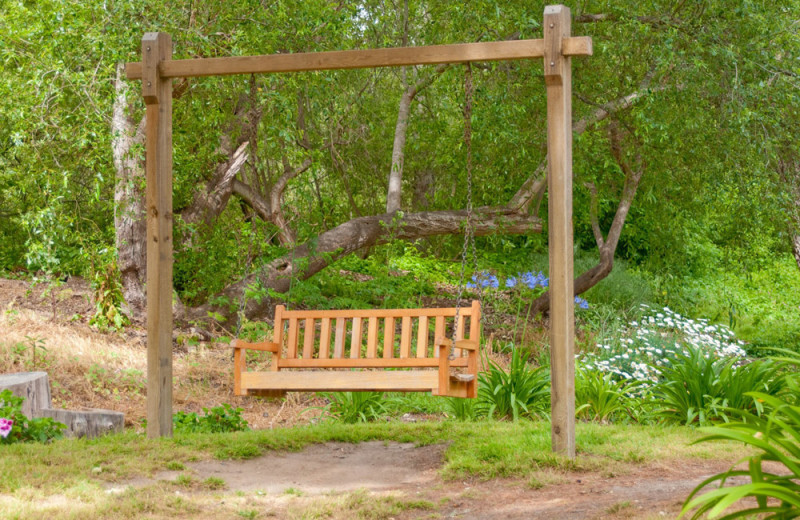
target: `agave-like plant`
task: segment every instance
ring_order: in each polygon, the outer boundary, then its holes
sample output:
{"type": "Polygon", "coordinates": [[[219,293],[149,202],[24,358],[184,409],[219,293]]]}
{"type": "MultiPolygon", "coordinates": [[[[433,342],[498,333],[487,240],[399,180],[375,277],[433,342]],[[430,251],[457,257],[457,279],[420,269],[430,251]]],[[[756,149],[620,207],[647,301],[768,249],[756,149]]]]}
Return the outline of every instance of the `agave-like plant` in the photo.
{"type": "MultiPolygon", "coordinates": [[[[743,420],[705,429],[709,435],[697,441],[728,440],[739,441],[759,452],[748,458],[748,470],[733,469],[706,479],[695,488],[685,502],[679,519],[693,511],[691,518],[696,520],[706,514],[712,519],[729,520],[756,515],[760,518],[778,520],[800,518],[800,408],[781,398],[761,392],[746,393],[765,411],[760,416],[744,410],[729,410],[740,415],[743,420]],[[756,498],[756,505],[730,513],[723,514],[732,506],[746,497],[756,498]],[[725,486],[726,482],[733,476],[750,476],[750,483],[736,486],[725,486]],[[783,465],[784,471],[776,472],[767,471],[762,464],[767,460],[783,465]],[[718,483],[717,488],[700,495],[706,486],[718,483]]],[[[786,378],[786,384],[795,396],[800,389],[800,379],[786,378]]]]}
{"type": "Polygon", "coordinates": [[[604,423],[609,421],[615,416],[627,411],[629,402],[636,398],[629,397],[642,382],[636,381],[622,382],[615,379],[613,374],[596,370],[582,368],[577,370],[575,382],[576,400],[576,417],[604,423]]]}
{"type": "Polygon", "coordinates": [[[771,395],[778,395],[784,388],[783,363],[773,360],[758,360],[739,366],[736,359],[717,359],[698,348],[688,348],[686,354],[677,354],[671,365],[662,368],[661,379],[654,387],[654,393],[658,399],[658,413],[664,420],[688,425],[695,424],[707,426],[717,422],[728,421],[732,409],[756,412],[756,402],[747,396],[747,392],[760,392],[771,395]]]}
{"type": "Polygon", "coordinates": [[[323,408],[327,415],[337,421],[350,424],[362,422],[371,422],[379,419],[387,414],[387,410],[383,400],[383,392],[338,392],[336,393],[325,394],[329,401],[328,405],[323,408]]]}
{"type": "Polygon", "coordinates": [[[533,368],[528,365],[528,355],[517,348],[512,351],[510,366],[507,371],[490,360],[488,370],[479,374],[479,386],[476,410],[477,415],[500,418],[510,418],[515,421],[525,416],[547,415],[550,395],[550,385],[549,371],[543,367],[533,368]]]}

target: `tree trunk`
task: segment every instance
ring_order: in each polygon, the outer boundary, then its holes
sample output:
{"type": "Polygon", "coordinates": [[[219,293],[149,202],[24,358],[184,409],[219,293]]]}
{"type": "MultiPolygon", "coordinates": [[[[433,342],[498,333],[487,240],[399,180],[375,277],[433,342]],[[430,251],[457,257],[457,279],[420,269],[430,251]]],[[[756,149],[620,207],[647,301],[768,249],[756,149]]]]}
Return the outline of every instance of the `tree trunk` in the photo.
{"type": "Polygon", "coordinates": [[[388,186],[386,212],[393,213],[401,208],[402,179],[404,164],[404,151],[406,142],[408,122],[411,104],[416,94],[416,89],[406,89],[402,94],[399,106],[394,138],[390,172],[388,186]]]}
{"type": "Polygon", "coordinates": [[[800,269],[800,234],[794,234],[792,242],[792,247],[794,256],[799,269],[800,269]]]}
{"type": "MultiPolygon", "coordinates": [[[[574,282],[574,294],[579,295],[589,290],[609,275],[613,269],[614,257],[624,225],[639,184],[644,173],[644,164],[639,154],[635,157],[639,168],[634,170],[624,156],[622,149],[622,137],[616,126],[612,125],[610,129],[611,150],[612,155],[620,166],[625,176],[625,181],[616,212],[607,236],[604,238],[599,225],[597,194],[595,186],[590,183],[586,185],[592,196],[590,215],[592,228],[599,251],[599,260],[597,264],[576,278],[574,282]]],[[[539,313],[546,313],[550,307],[550,291],[548,290],[529,305],[529,314],[533,316],[539,313]]]]}
{"type": "Polygon", "coordinates": [[[21,373],[16,373],[0,375],[0,390],[8,389],[16,396],[24,398],[21,410],[24,415],[29,418],[33,418],[42,409],[51,407],[51,395],[47,372],[23,372],[21,373]]]}
{"type": "Polygon", "coordinates": [[[37,412],[37,417],[48,417],[66,425],[65,435],[69,437],[82,438],[94,438],[111,433],[122,433],[124,425],[124,413],[102,409],[86,408],[78,410],[70,410],[46,408],[37,412]]]}
{"type": "Polygon", "coordinates": [[[137,125],[129,116],[128,85],[124,79],[124,67],[121,63],[117,68],[115,84],[116,95],[113,106],[112,129],[112,153],[116,172],[115,201],[115,218],[116,244],[118,255],[117,266],[120,272],[123,296],[128,306],[127,313],[132,320],[138,322],[143,320],[146,301],[144,284],[146,279],[146,222],[144,204],[144,174],[143,159],[136,156],[133,150],[144,143],[144,119],[137,125]]]}

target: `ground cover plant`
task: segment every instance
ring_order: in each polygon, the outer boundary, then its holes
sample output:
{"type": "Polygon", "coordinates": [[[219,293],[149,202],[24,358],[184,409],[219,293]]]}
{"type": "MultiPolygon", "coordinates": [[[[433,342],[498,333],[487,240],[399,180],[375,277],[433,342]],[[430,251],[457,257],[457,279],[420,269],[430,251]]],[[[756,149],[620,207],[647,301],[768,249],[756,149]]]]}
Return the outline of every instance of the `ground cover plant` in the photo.
{"type": "Polygon", "coordinates": [[[62,423],[58,422],[51,418],[28,418],[22,412],[23,397],[16,396],[8,389],[0,391],[0,445],[28,442],[47,442],[63,437],[63,430],[67,427],[62,423]]]}

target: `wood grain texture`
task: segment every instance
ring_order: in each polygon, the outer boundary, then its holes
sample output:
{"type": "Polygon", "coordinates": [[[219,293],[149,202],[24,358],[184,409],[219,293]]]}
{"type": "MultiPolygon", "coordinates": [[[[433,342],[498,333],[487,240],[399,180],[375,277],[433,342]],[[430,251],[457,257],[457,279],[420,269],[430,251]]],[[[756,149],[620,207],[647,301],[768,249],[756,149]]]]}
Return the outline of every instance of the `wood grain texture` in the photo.
{"type": "MultiPolygon", "coordinates": [[[[544,54],[544,40],[540,39],[470,43],[413,47],[322,52],[176,60],[159,68],[161,75],[168,78],[307,71],[421,65],[433,65],[445,63],[458,63],[476,61],[496,61],[541,58],[544,54]]],[[[591,38],[577,36],[564,44],[566,55],[592,55],[591,38]]],[[[128,79],[141,79],[143,74],[142,62],[126,63],[126,75],[128,79]]]]}
{"type": "Polygon", "coordinates": [[[346,330],[346,320],[342,317],[336,317],[336,326],[334,346],[334,358],[344,358],[344,346],[346,330]]]}
{"type": "Polygon", "coordinates": [[[384,343],[383,358],[388,359],[393,358],[394,354],[395,325],[395,319],[391,316],[385,317],[384,332],[384,343]]]}
{"type": "MultiPolygon", "coordinates": [[[[335,359],[280,359],[280,365],[281,369],[288,368],[303,369],[301,368],[404,368],[437,367],[439,362],[437,358],[411,358],[394,358],[390,359],[380,358],[365,358],[353,359],[349,358],[335,359]]],[[[468,358],[458,358],[451,361],[451,366],[458,367],[468,367],[468,358]]],[[[316,372],[309,372],[308,376],[313,377],[316,372]]]]}
{"type": "Polygon", "coordinates": [[[377,358],[378,329],[378,317],[370,317],[368,320],[367,349],[366,358],[377,358]]]}
{"type": "Polygon", "coordinates": [[[331,318],[322,318],[321,321],[320,344],[319,353],[319,359],[325,359],[329,358],[330,343],[331,335],[331,318]]]}
{"type": "Polygon", "coordinates": [[[429,343],[428,316],[421,316],[418,321],[417,343],[416,352],[416,358],[423,358],[427,357],[428,345],[429,343]]]}
{"type": "Polygon", "coordinates": [[[353,321],[351,337],[350,358],[354,359],[358,359],[360,356],[363,337],[363,323],[361,318],[357,317],[352,319],[353,321]]]}
{"type": "Polygon", "coordinates": [[[315,320],[312,318],[306,318],[304,322],[305,323],[304,330],[304,335],[303,358],[306,359],[311,359],[314,353],[315,331],[315,320]]]}
{"type": "Polygon", "coordinates": [[[438,372],[434,370],[414,370],[410,371],[351,372],[333,371],[315,372],[311,378],[307,372],[298,371],[262,372],[246,372],[242,374],[242,386],[246,390],[313,391],[399,391],[404,392],[423,391],[430,392],[438,387],[438,372]]]}
{"type": "Polygon", "coordinates": [[[287,347],[287,358],[297,358],[298,344],[298,317],[292,317],[288,320],[289,322],[288,332],[287,347]]]}
{"type": "Polygon", "coordinates": [[[569,56],[563,56],[562,41],[570,35],[570,10],[564,6],[547,6],[544,12],[544,36],[545,46],[544,65],[547,96],[548,184],[550,287],[551,301],[550,313],[551,363],[551,429],[552,449],[570,458],[575,457],[574,330],[572,189],[572,122],[571,99],[571,65],[569,56]]]}
{"type": "Polygon", "coordinates": [[[410,355],[410,351],[412,332],[412,321],[410,316],[406,316],[402,318],[401,336],[400,345],[400,358],[408,358],[410,355]]]}
{"type": "Polygon", "coordinates": [[[281,305],[277,305],[275,310],[274,327],[274,341],[278,346],[278,350],[274,355],[272,360],[271,371],[279,371],[279,366],[278,362],[282,356],[283,342],[283,314],[285,311],[285,306],[281,305]]]}
{"type": "Polygon", "coordinates": [[[272,342],[267,342],[251,343],[238,339],[236,339],[232,348],[237,349],[245,349],[254,350],[267,351],[275,353],[279,351],[280,345],[276,343],[272,342]]]}
{"type": "Polygon", "coordinates": [[[146,151],[145,155],[147,230],[147,343],[148,347],[147,364],[147,434],[149,438],[172,436],[172,340],[173,320],[172,297],[173,284],[172,191],[172,80],[159,75],[160,65],[172,59],[172,44],[170,35],[163,33],[146,33],[142,40],[143,70],[142,92],[146,105],[146,151]]]}

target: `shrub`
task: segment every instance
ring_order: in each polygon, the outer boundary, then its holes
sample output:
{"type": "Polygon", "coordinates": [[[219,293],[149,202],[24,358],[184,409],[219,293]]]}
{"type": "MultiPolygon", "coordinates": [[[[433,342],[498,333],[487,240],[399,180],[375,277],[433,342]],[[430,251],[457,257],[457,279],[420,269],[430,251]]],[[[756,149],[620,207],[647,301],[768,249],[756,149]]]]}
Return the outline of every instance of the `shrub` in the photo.
{"type": "Polygon", "coordinates": [[[48,442],[63,436],[63,431],[66,427],[63,423],[57,422],[51,418],[37,418],[29,419],[22,413],[21,409],[24,398],[16,396],[8,389],[0,391],[0,444],[10,444],[20,442],[48,442]]]}
{"type": "Polygon", "coordinates": [[[692,320],[666,308],[656,311],[643,304],[646,312],[641,319],[632,321],[613,337],[597,345],[597,352],[585,355],[580,362],[587,368],[614,374],[617,379],[634,380],[641,381],[640,392],[646,389],[652,384],[658,382],[664,368],[680,357],[688,355],[690,350],[696,350],[714,359],[745,359],[742,341],[737,341],[732,331],[725,326],[709,324],[707,320],[692,320]]]}
{"type": "Polygon", "coordinates": [[[230,405],[225,403],[220,406],[209,409],[203,408],[203,415],[201,416],[194,412],[189,413],[180,411],[173,416],[173,424],[176,433],[223,433],[228,432],[243,431],[248,429],[248,424],[245,419],[241,416],[242,408],[234,408],[230,405]]]}
{"type": "Polygon", "coordinates": [[[494,362],[489,361],[489,370],[479,374],[478,400],[475,406],[477,415],[493,418],[511,418],[515,421],[524,416],[530,417],[540,415],[546,415],[549,407],[550,393],[549,382],[550,384],[549,371],[543,367],[532,368],[527,364],[528,355],[517,348],[513,350],[508,372],[504,370],[494,362]]]}
{"type": "MultiPolygon", "coordinates": [[[[685,501],[681,517],[695,510],[691,518],[697,519],[708,513],[708,518],[717,518],[734,504],[747,497],[756,498],[756,505],[722,516],[722,520],[765,514],[769,516],[758,518],[785,519],[800,517],[800,425],[800,408],[775,396],[759,392],[751,392],[746,395],[760,403],[766,411],[760,417],[747,411],[730,410],[743,420],[703,430],[710,434],[696,442],[720,440],[741,442],[758,453],[747,458],[749,470],[731,470],[708,478],[696,487],[685,501]],[[750,483],[734,486],[724,486],[729,478],[737,476],[750,477],[750,483]],[[780,464],[784,471],[776,472],[766,471],[762,464],[766,461],[780,464]],[[719,488],[697,496],[705,487],[718,482],[719,488]]],[[[800,389],[798,379],[786,380],[795,396],[800,389]]]]}
{"type": "Polygon", "coordinates": [[[604,423],[627,414],[635,417],[639,416],[635,411],[642,401],[631,395],[640,382],[623,382],[615,380],[612,374],[596,370],[581,368],[576,371],[575,385],[576,407],[576,417],[604,423]]]}
{"type": "Polygon", "coordinates": [[[784,378],[780,375],[782,365],[770,360],[758,360],[738,367],[735,359],[715,359],[701,349],[689,348],[687,354],[679,354],[670,365],[661,369],[661,379],[654,389],[660,416],[669,422],[688,424],[708,425],[716,421],[728,421],[731,408],[755,413],[756,409],[755,402],[748,396],[748,392],[760,391],[770,395],[775,395],[783,389],[784,378]]]}

